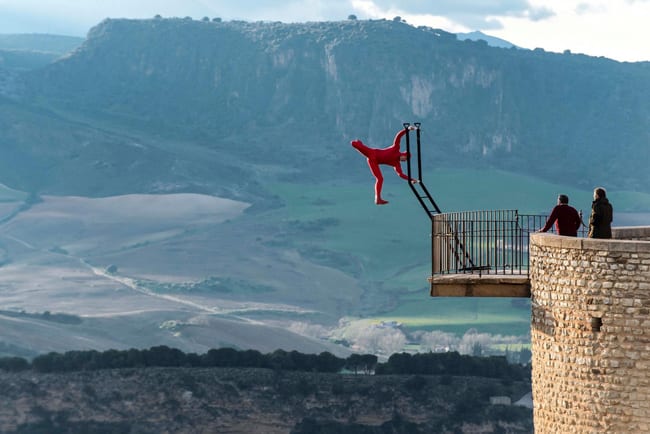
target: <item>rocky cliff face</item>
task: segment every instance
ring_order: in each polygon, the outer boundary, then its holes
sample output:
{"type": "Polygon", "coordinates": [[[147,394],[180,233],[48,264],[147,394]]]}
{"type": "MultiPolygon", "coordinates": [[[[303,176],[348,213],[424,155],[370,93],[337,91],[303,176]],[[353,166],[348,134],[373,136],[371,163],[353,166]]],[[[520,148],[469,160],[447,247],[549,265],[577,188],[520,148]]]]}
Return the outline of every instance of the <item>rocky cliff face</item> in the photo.
{"type": "Polygon", "coordinates": [[[28,91],[22,101],[61,113],[90,126],[192,144],[199,152],[190,164],[194,164],[212,150],[238,166],[269,162],[329,179],[333,171],[349,167],[349,139],[359,137],[375,146],[385,146],[403,122],[422,122],[431,137],[425,160],[439,166],[490,166],[534,175],[586,189],[605,181],[612,187],[646,191],[650,175],[644,169],[650,155],[647,144],[650,119],[650,66],[646,63],[630,64],[578,55],[488,47],[484,42],[457,41],[455,36],[436,29],[418,28],[395,21],[354,21],[299,24],[195,21],[188,19],[154,19],[150,20],[106,20],[92,30],[83,46],[70,56],[25,77],[28,91]]]}

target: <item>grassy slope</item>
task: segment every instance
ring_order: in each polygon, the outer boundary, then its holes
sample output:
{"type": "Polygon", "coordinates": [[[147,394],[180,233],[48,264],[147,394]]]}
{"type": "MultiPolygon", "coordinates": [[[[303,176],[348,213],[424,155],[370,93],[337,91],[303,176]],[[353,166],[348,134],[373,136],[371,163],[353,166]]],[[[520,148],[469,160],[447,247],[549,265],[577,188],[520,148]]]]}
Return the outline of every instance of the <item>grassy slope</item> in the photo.
{"type": "MultiPolygon", "coordinates": [[[[168,345],[194,352],[221,346],[250,347],[269,352],[279,348],[317,353],[324,350],[347,355],[346,349],[256,321],[244,321],[239,314],[275,306],[257,301],[250,295],[259,287],[253,287],[228,279],[229,290],[240,293],[242,297],[228,300],[229,293],[185,293],[181,291],[155,292],[155,283],[136,285],[128,273],[129,269],[167,282],[170,276],[184,283],[202,278],[192,267],[205,265],[211,272],[211,258],[223,262],[201,243],[207,239],[219,250],[219,240],[209,239],[202,232],[197,243],[191,233],[215,225],[227,219],[235,219],[247,205],[220,198],[190,194],[171,195],[137,195],[103,198],[58,197],[44,196],[43,201],[3,224],[0,231],[0,308],[13,312],[24,311],[27,315],[7,316],[0,311],[0,354],[5,346],[31,356],[40,352],[95,348],[102,349],[168,345]],[[42,319],[37,314],[46,311],[74,315],[84,319],[80,324],[63,324],[42,319]],[[119,264],[113,273],[103,272],[108,264],[119,264]],[[162,327],[168,323],[176,323],[175,327],[162,327]]],[[[0,199],[18,194],[0,187],[0,199]]],[[[287,301],[285,294],[275,298],[278,303],[287,301]]]]}

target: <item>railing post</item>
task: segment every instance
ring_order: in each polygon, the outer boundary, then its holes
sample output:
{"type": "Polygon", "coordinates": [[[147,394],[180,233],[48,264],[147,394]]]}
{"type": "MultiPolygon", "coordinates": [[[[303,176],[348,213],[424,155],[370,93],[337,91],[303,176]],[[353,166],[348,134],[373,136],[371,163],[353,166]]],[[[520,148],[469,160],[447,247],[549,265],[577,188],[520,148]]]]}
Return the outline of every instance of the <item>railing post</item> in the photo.
{"type": "Polygon", "coordinates": [[[441,254],[442,252],[441,247],[440,236],[439,230],[440,224],[436,218],[431,220],[432,224],[431,235],[432,257],[432,275],[442,273],[441,258],[441,254]]]}

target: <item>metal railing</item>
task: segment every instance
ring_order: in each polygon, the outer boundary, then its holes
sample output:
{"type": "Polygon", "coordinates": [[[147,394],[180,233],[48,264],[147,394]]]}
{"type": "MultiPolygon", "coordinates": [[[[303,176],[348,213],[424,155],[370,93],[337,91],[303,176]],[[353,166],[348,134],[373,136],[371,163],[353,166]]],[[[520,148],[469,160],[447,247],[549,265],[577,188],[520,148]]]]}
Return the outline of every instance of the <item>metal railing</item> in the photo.
{"type": "MultiPolygon", "coordinates": [[[[529,215],[519,214],[517,210],[488,210],[445,213],[432,216],[432,274],[527,274],[529,263],[528,258],[529,235],[543,227],[547,219],[547,215],[529,215]]],[[[584,227],[577,235],[584,236],[584,227]]],[[[554,232],[553,228],[548,232],[554,232]]]]}

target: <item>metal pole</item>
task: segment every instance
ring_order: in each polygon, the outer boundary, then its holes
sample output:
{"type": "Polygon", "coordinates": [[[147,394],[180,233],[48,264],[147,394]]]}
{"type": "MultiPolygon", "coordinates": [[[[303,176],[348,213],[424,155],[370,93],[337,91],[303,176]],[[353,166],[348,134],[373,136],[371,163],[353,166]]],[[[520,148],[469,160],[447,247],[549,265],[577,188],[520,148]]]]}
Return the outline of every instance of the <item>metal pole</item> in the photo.
{"type": "MultiPolygon", "coordinates": [[[[410,125],[410,123],[403,123],[403,126],[405,130],[406,134],[405,133],[406,141],[406,149],[407,155],[411,156],[410,155],[410,130],[408,129],[410,125]]],[[[408,158],[407,159],[407,175],[410,180],[411,178],[411,161],[410,157],[408,158]]]]}
{"type": "Polygon", "coordinates": [[[422,168],[421,159],[421,142],[420,138],[421,132],[420,127],[421,123],[417,122],[413,124],[416,128],[417,148],[417,155],[418,175],[418,179],[421,183],[422,181],[422,171],[421,166],[422,168]]]}

